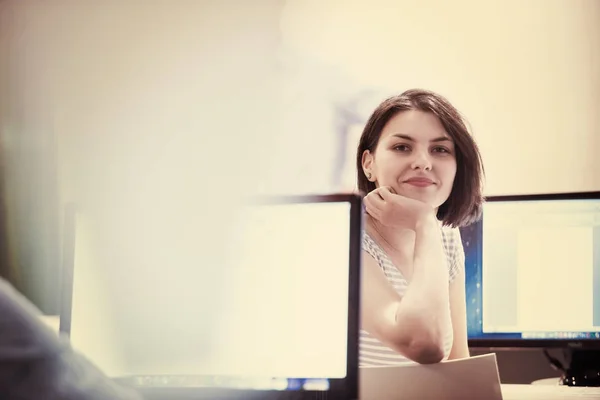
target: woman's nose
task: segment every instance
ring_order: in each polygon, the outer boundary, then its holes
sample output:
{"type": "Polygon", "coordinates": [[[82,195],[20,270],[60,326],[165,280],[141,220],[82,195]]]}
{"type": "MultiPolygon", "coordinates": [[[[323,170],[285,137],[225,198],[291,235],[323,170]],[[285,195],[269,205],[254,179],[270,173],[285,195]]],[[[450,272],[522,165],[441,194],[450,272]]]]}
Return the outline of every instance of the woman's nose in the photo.
{"type": "Polygon", "coordinates": [[[411,165],[412,169],[432,170],[431,169],[431,161],[429,156],[430,155],[425,152],[421,151],[414,153],[414,158],[411,165]]]}

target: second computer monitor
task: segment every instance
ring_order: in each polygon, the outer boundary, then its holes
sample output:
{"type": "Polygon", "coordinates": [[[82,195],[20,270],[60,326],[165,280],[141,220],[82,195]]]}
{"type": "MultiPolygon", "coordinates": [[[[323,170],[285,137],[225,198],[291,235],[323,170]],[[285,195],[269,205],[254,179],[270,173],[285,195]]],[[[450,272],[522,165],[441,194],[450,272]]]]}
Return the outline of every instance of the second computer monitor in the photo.
{"type": "Polygon", "coordinates": [[[466,259],[468,326],[470,347],[551,347],[572,345],[587,347],[600,347],[600,192],[488,197],[481,221],[462,230],[466,259]]]}

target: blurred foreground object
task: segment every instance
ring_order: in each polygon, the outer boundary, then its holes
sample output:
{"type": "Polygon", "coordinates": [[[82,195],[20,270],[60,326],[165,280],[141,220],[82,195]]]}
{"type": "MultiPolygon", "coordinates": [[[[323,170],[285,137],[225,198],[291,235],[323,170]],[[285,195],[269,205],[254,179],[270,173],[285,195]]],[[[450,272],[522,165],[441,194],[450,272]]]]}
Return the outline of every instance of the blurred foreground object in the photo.
{"type": "Polygon", "coordinates": [[[102,399],[133,400],[142,399],[139,395],[114,383],[84,357],[73,350],[68,343],[60,339],[53,330],[42,321],[40,313],[31,303],[4,280],[0,280],[0,398],[8,400],[12,399],[81,400],[98,400],[102,399]]]}

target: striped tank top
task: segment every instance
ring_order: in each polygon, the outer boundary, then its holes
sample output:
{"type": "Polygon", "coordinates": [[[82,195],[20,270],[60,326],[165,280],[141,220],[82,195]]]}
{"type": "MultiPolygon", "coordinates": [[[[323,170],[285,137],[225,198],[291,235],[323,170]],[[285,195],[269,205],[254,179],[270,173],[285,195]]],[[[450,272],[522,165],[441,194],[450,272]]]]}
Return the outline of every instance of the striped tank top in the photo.
{"type": "MultiPolygon", "coordinates": [[[[361,328],[359,346],[359,363],[360,367],[400,365],[415,362],[393,350],[372,336],[366,331],[361,328]]],[[[384,251],[370,236],[367,232],[363,232],[362,247],[377,263],[383,272],[389,283],[402,298],[404,296],[408,283],[396,266],[391,261],[384,251]]],[[[449,273],[449,280],[451,283],[460,270],[464,269],[464,252],[459,229],[442,226],[440,225],[442,231],[443,245],[448,263],[449,273]]],[[[449,357],[453,342],[452,326],[448,326],[444,346],[444,361],[449,357]]]]}

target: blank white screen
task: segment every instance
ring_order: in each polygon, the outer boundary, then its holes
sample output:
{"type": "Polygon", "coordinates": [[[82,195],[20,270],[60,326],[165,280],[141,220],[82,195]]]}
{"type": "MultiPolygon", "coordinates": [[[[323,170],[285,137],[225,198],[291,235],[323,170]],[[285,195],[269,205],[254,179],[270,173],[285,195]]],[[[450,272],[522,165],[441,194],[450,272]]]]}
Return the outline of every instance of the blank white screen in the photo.
{"type": "Polygon", "coordinates": [[[600,222],[600,200],[555,200],[549,201],[487,202],[484,211],[483,234],[483,332],[534,332],[591,331],[598,330],[599,324],[595,322],[594,270],[599,266],[595,250],[600,222]]]}
{"type": "MultiPolygon", "coordinates": [[[[341,378],[346,376],[348,320],[350,205],[346,203],[313,203],[246,207],[239,213],[227,245],[227,253],[221,266],[208,262],[201,252],[211,243],[197,243],[198,262],[190,261],[188,266],[173,265],[168,268],[145,270],[142,264],[115,272],[106,278],[89,261],[75,267],[71,340],[74,346],[93,360],[110,376],[167,374],[184,375],[231,375],[272,377],[341,378]],[[114,293],[127,293],[117,302],[113,301],[114,293]]],[[[85,259],[84,254],[77,254],[79,262],[85,259]]]]}

